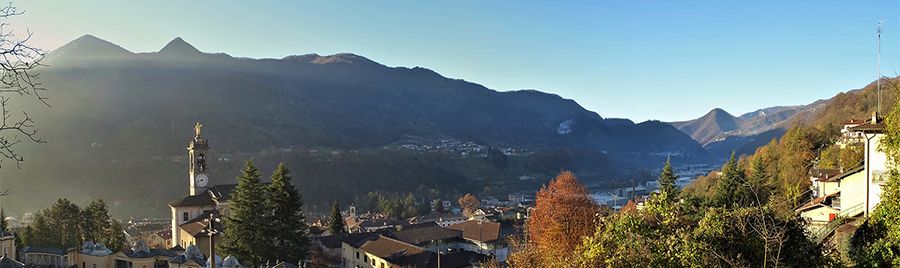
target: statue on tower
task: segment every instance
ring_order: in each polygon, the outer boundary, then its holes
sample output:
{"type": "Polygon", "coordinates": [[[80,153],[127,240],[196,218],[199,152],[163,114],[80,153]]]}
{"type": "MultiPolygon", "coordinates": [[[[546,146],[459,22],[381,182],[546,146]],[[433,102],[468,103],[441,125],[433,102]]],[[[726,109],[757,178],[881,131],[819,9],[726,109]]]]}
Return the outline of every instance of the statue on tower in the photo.
{"type": "Polygon", "coordinates": [[[195,127],[196,136],[199,137],[200,137],[200,129],[202,126],[203,125],[199,122],[198,122],[195,127]]]}

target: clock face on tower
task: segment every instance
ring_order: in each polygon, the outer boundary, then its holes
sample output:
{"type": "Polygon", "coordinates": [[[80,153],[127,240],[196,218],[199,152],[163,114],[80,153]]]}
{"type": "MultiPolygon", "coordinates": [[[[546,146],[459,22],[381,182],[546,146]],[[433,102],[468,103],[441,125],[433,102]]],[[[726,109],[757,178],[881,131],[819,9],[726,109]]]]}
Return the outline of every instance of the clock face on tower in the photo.
{"type": "Polygon", "coordinates": [[[206,186],[208,182],[208,178],[206,174],[198,174],[196,177],[196,185],[201,187],[205,187],[206,186]]]}

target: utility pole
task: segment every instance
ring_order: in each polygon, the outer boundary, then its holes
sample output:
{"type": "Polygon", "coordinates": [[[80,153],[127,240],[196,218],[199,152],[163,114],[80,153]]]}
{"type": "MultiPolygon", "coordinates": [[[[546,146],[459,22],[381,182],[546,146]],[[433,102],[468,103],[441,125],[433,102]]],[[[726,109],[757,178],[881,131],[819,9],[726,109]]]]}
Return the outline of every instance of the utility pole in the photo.
{"type": "Polygon", "coordinates": [[[220,233],[220,231],[215,229],[214,224],[217,222],[221,222],[221,219],[215,214],[219,214],[218,213],[217,209],[213,209],[210,213],[209,219],[204,219],[208,224],[207,229],[201,230],[209,235],[210,251],[210,259],[209,268],[216,268],[215,259],[216,255],[215,254],[215,249],[214,236],[220,233]]]}

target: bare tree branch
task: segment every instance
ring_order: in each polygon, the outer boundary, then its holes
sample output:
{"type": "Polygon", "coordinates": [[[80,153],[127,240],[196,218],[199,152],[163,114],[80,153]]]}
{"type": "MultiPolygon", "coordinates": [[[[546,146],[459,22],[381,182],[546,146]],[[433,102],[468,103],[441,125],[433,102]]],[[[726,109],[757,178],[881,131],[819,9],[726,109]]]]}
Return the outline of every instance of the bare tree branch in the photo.
{"type": "Polygon", "coordinates": [[[44,65],[40,63],[46,53],[45,51],[27,44],[34,33],[27,30],[24,38],[19,39],[12,30],[8,30],[9,23],[4,20],[13,16],[22,15],[25,11],[20,11],[10,2],[7,6],[0,8],[0,163],[4,158],[15,160],[17,167],[25,158],[14,150],[14,146],[26,139],[36,143],[46,143],[36,135],[39,130],[35,127],[33,118],[29,116],[27,112],[21,110],[22,116],[12,116],[19,111],[12,112],[10,106],[11,94],[15,94],[21,97],[32,97],[49,107],[48,98],[42,95],[47,89],[38,81],[39,76],[34,69],[44,65]]]}

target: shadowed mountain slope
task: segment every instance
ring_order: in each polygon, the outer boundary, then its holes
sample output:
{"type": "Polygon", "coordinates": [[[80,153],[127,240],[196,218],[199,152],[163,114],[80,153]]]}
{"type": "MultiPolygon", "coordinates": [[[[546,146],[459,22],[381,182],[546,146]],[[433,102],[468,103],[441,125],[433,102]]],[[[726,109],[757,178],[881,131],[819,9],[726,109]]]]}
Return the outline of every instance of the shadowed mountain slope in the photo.
{"type": "MultiPolygon", "coordinates": [[[[21,103],[35,118],[48,145],[24,145],[26,156],[35,157],[25,162],[22,170],[4,174],[4,185],[44,194],[52,202],[57,196],[78,200],[88,196],[134,200],[143,207],[134,210],[166,212],[163,204],[187,192],[187,164],[181,162],[195,122],[203,122],[203,136],[209,139],[216,168],[210,183],[233,183],[241,166],[233,163],[252,157],[274,162],[283,161],[295,168],[295,181],[311,204],[328,204],[338,195],[343,203],[353,202],[351,197],[375,190],[410,191],[434,188],[446,192],[478,191],[524,175],[542,178],[531,186],[538,187],[562,169],[572,170],[588,181],[614,180],[633,170],[658,168],[670,154],[674,163],[708,163],[712,159],[695,140],[667,124],[651,120],[639,124],[619,119],[606,120],[569,99],[533,90],[499,92],[471,82],[447,78],[427,68],[388,67],[364,57],[348,53],[325,56],[310,54],[274,59],[249,59],[201,52],[178,37],[156,53],[133,53],[93,36],[84,36],[48,54],[42,74],[52,109],[29,103],[21,103]],[[378,150],[396,150],[401,144],[434,142],[449,139],[495,147],[523,149],[529,152],[510,161],[510,167],[485,167],[481,162],[456,155],[450,158],[409,155],[378,150]],[[316,152],[333,152],[335,158],[308,158],[316,152]],[[360,151],[357,157],[341,156],[340,152],[360,151]],[[51,190],[63,182],[71,186],[64,190],[51,190]]],[[[19,202],[27,210],[48,205],[19,202]]]]}

